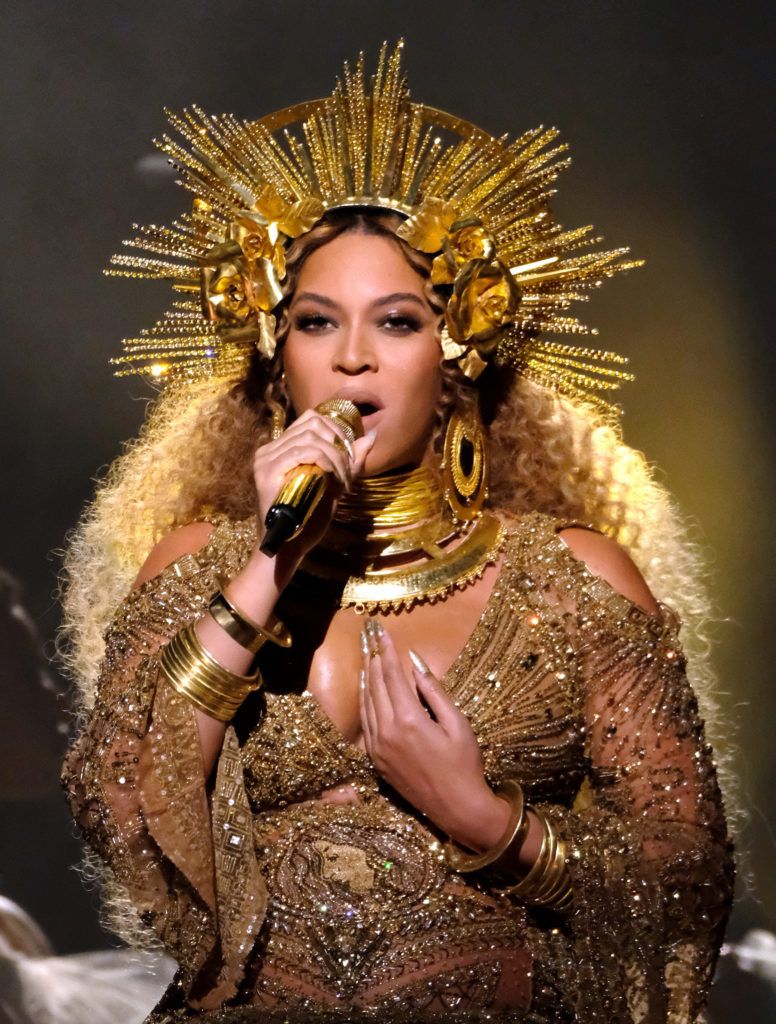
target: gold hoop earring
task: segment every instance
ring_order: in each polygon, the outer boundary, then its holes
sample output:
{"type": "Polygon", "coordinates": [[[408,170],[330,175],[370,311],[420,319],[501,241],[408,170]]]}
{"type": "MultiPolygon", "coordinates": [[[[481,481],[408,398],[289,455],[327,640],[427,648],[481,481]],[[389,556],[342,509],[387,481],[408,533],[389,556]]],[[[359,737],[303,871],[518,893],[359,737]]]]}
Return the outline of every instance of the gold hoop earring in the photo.
{"type": "Polygon", "coordinates": [[[475,407],[464,411],[455,410],[450,417],[445,434],[442,469],[446,499],[456,519],[466,521],[474,519],[479,515],[487,496],[488,460],[486,437],[478,411],[475,407]]]}

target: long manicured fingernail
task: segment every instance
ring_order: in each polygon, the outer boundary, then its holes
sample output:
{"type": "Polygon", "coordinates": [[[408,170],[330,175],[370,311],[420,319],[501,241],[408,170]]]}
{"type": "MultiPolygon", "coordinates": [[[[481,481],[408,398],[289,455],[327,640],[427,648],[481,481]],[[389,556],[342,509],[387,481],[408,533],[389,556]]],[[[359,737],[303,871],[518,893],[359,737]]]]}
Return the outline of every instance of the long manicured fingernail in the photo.
{"type": "Polygon", "coordinates": [[[409,657],[413,665],[418,672],[425,675],[431,675],[430,670],[427,664],[417,652],[409,648],[408,653],[409,657]]]}
{"type": "Polygon", "coordinates": [[[361,690],[363,691],[365,687],[366,683],[366,673],[364,669],[361,669],[359,675],[359,685],[361,690]]]}
{"type": "Polygon", "coordinates": [[[365,655],[369,653],[369,644],[366,629],[362,629],[360,633],[360,645],[362,653],[365,655]]]}
{"type": "Polygon", "coordinates": [[[378,620],[374,620],[374,626],[377,638],[381,640],[384,634],[384,630],[382,625],[378,620]]]}
{"type": "Polygon", "coordinates": [[[380,652],[380,639],[379,624],[374,619],[369,618],[366,623],[366,630],[369,649],[369,653],[372,657],[376,657],[380,652]]]}
{"type": "Polygon", "coordinates": [[[378,429],[379,428],[375,427],[369,430],[365,436],[370,442],[370,447],[373,445],[377,437],[378,429]]]}

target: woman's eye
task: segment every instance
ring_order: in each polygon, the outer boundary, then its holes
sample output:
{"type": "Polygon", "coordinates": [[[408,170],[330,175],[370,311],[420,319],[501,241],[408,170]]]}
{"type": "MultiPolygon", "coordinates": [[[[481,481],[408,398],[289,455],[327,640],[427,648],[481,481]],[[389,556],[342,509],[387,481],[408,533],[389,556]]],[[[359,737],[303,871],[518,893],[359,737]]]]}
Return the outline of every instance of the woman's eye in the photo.
{"type": "Polygon", "coordinates": [[[330,322],[327,318],[319,314],[307,314],[298,316],[294,321],[294,328],[298,331],[309,332],[313,332],[321,330],[328,326],[330,322]]]}
{"type": "Polygon", "coordinates": [[[382,321],[381,325],[387,328],[394,333],[410,333],[417,332],[421,327],[420,321],[416,318],[407,314],[390,314],[382,321]]]}

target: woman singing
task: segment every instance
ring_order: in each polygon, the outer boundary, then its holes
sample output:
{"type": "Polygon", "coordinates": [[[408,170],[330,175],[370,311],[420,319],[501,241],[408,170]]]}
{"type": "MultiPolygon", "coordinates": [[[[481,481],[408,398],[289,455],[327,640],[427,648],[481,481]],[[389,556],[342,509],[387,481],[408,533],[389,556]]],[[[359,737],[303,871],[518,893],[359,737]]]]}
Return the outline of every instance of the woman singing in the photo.
{"type": "Polygon", "coordinates": [[[616,356],[548,340],[554,332],[583,330],[567,309],[583,290],[627,266],[623,251],[586,251],[583,230],[563,231],[553,220],[546,199],[560,165],[550,132],[533,131],[510,144],[408,98],[396,49],[366,89],[360,61],[330,97],[249,124],[192,110],[171,120],[188,145],[161,140],[194,198],[192,209],[170,228],[145,228],[113,262],[115,274],[171,278],[179,297],[161,324],[126,344],[119,364],[166,384],[138,441],[117,461],[70,543],[66,613],[72,664],[84,686],[82,725],[63,772],[73,812],[103,867],[113,927],[131,941],[162,943],[181,968],[149,1022],[396,1021],[494,1020],[623,1024],[700,1021],[731,898],[732,859],[712,757],[680,647],[678,610],[695,613],[702,602],[694,560],[673,507],[641,456],[622,442],[614,409],[593,393],[625,377],[616,356]]]}

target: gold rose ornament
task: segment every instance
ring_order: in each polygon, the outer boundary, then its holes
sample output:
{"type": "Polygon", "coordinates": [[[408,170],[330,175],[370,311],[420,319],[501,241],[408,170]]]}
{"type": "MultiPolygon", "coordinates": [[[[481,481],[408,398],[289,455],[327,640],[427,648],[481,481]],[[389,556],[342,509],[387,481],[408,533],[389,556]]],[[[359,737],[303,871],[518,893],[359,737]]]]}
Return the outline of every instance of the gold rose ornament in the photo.
{"type": "Polygon", "coordinates": [[[281,282],[286,275],[285,246],[288,239],[297,237],[310,229],[324,212],[324,205],[313,196],[288,204],[272,185],[266,185],[250,209],[237,211],[228,229],[227,240],[213,247],[202,259],[201,288],[204,315],[210,320],[224,325],[255,326],[257,347],[264,357],[271,358],[275,351],[274,320],[270,313],[282,299],[281,282]]]}

